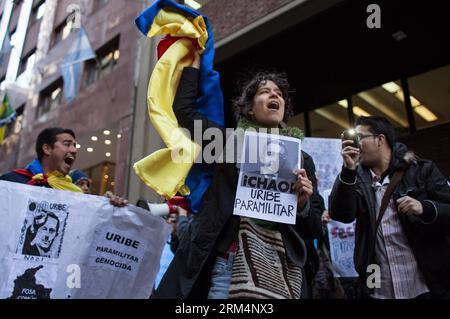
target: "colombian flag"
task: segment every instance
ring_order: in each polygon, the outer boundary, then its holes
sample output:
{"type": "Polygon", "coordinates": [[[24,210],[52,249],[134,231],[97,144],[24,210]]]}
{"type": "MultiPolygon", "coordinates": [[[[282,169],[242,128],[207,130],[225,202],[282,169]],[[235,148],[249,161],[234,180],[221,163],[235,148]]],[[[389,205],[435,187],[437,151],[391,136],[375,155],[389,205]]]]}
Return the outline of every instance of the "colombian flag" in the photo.
{"type": "Polygon", "coordinates": [[[16,116],[16,112],[14,110],[11,106],[8,99],[7,95],[5,95],[2,103],[0,106],[0,144],[2,143],[6,130],[7,125],[15,120],[16,116]]]}
{"type": "Polygon", "coordinates": [[[148,87],[147,103],[150,119],[167,147],[157,151],[134,164],[134,168],[136,173],[145,183],[167,199],[171,198],[178,192],[185,196],[189,195],[188,200],[192,211],[197,212],[203,195],[212,180],[213,166],[206,164],[192,164],[201,151],[200,147],[182,133],[172,109],[173,102],[183,68],[192,64],[194,56],[193,49],[202,54],[199,83],[199,95],[196,102],[197,111],[220,126],[224,126],[224,116],[223,97],[218,73],[213,70],[214,46],[212,32],[206,17],[193,10],[169,0],[157,0],[136,19],[136,24],[139,30],[146,36],[166,35],[159,48],[164,47],[159,53],[160,57],[153,71],[148,87]],[[182,162],[173,159],[173,154],[178,154],[183,158],[182,162]]]}

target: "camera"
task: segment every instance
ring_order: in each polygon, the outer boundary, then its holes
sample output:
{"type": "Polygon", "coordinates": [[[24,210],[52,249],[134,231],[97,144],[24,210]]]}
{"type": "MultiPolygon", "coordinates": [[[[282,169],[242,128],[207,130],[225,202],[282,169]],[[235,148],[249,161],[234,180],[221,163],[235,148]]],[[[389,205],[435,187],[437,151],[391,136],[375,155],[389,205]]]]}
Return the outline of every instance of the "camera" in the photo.
{"type": "Polygon", "coordinates": [[[360,148],[360,139],[355,129],[351,128],[352,129],[348,129],[342,132],[341,136],[341,140],[343,141],[345,140],[349,140],[353,141],[353,146],[357,148],[360,148]]]}

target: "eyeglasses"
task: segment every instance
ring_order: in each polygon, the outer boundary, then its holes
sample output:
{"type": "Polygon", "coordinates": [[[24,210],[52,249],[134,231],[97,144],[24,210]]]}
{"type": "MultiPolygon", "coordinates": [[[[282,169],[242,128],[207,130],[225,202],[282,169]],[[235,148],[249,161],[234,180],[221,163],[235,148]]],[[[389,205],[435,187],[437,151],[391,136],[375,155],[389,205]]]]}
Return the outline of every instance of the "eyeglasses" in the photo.
{"type": "Polygon", "coordinates": [[[376,134],[365,134],[367,135],[361,134],[357,134],[357,135],[359,139],[360,140],[361,140],[367,137],[371,137],[371,136],[373,137],[380,136],[376,134]]]}

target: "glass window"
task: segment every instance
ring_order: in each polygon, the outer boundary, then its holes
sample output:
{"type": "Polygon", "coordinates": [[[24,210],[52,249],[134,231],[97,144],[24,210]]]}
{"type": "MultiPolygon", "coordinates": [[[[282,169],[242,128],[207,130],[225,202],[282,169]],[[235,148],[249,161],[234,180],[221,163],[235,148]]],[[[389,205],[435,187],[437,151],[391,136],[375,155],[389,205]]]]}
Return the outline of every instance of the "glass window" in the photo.
{"type": "Polygon", "coordinates": [[[63,88],[63,82],[61,78],[60,78],[48,87],[41,92],[40,95],[38,107],[36,113],[36,118],[38,118],[49,111],[51,109],[56,107],[61,101],[62,94],[63,88]]]}
{"type": "Polygon", "coordinates": [[[98,80],[103,78],[110,73],[114,71],[117,65],[118,61],[120,57],[119,42],[119,37],[117,37],[112,40],[106,44],[96,52],[97,60],[90,60],[85,63],[85,84],[88,86],[92,84],[98,80]]]}
{"type": "Polygon", "coordinates": [[[382,116],[388,119],[395,128],[397,135],[409,134],[409,127],[404,100],[403,91],[399,80],[385,83],[378,87],[373,88],[369,90],[361,92],[352,97],[353,111],[355,117],[373,115],[382,116]]]}
{"type": "Polygon", "coordinates": [[[46,5],[45,1],[39,5],[37,9],[36,20],[40,20],[43,16],[45,12],[45,9],[46,5]]]}
{"type": "Polygon", "coordinates": [[[35,53],[36,49],[33,49],[28,55],[21,59],[18,72],[19,75],[25,72],[26,73],[30,74],[34,66],[35,62],[36,55],[35,53]]]}
{"type": "Polygon", "coordinates": [[[1,80],[0,78],[0,90],[5,90],[6,88],[6,80],[4,76],[1,80]]]}
{"type": "Polygon", "coordinates": [[[91,181],[90,193],[94,195],[104,195],[108,190],[114,193],[115,179],[114,173],[115,171],[115,164],[110,162],[104,162],[90,168],[83,170],[87,172],[88,176],[91,181]]]}
{"type": "Polygon", "coordinates": [[[39,21],[43,16],[45,12],[46,3],[45,1],[41,1],[40,3],[33,8],[30,20],[30,23],[33,23],[39,21]]]}
{"type": "Polygon", "coordinates": [[[309,112],[309,118],[311,130],[311,137],[335,138],[339,138],[343,130],[347,129],[350,125],[348,119],[347,102],[344,100],[329,105],[324,107],[319,108],[309,112]]]}
{"type": "Polygon", "coordinates": [[[65,39],[70,35],[72,31],[73,21],[74,20],[69,17],[65,21],[56,28],[54,32],[54,37],[53,46],[57,45],[60,42],[65,39]]]}
{"type": "Polygon", "coordinates": [[[10,33],[10,45],[13,47],[17,47],[19,43],[18,42],[18,35],[16,31],[17,30],[15,30],[10,33]]]}
{"type": "Polygon", "coordinates": [[[416,128],[419,129],[437,125],[450,121],[450,91],[449,87],[450,73],[450,65],[447,65],[408,79],[409,88],[410,90],[411,102],[416,123],[416,128]]]}

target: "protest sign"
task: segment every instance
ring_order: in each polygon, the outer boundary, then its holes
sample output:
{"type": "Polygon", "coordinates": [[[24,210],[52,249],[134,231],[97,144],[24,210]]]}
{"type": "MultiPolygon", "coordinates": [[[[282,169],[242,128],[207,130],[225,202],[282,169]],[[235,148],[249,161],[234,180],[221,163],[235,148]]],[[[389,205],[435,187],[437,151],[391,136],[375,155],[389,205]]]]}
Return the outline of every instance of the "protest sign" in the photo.
{"type": "MultiPolygon", "coordinates": [[[[312,156],[315,164],[318,181],[318,190],[324,200],[325,208],[328,209],[328,199],[335,181],[341,170],[343,163],[341,153],[341,139],[318,138],[304,138],[302,145],[303,150],[312,156]]],[[[327,225],[328,235],[330,246],[330,253],[332,261],[334,273],[336,277],[358,277],[354,267],[353,256],[355,243],[354,236],[355,223],[345,224],[332,220],[327,225]]]]}
{"type": "Polygon", "coordinates": [[[342,166],[341,145],[342,141],[340,139],[320,138],[305,138],[302,142],[302,149],[312,157],[314,161],[318,183],[318,189],[325,201],[325,206],[328,210],[328,196],[331,191],[335,180],[341,170],[342,166]]]}
{"type": "Polygon", "coordinates": [[[301,141],[294,138],[276,135],[246,131],[244,139],[238,184],[234,206],[234,214],[247,217],[288,224],[295,224],[297,207],[297,195],[293,189],[294,184],[297,178],[294,171],[300,167],[301,151],[301,141]]]}
{"type": "Polygon", "coordinates": [[[154,281],[159,268],[159,259],[170,229],[162,218],[153,216],[147,211],[131,205],[121,208],[111,206],[107,198],[0,181],[0,210],[3,214],[0,229],[0,297],[16,299],[105,298],[148,298],[152,291],[154,281]]]}
{"type": "Polygon", "coordinates": [[[350,224],[346,224],[331,220],[327,225],[330,248],[330,253],[335,277],[359,277],[354,267],[353,255],[355,244],[355,222],[350,224]]]}

